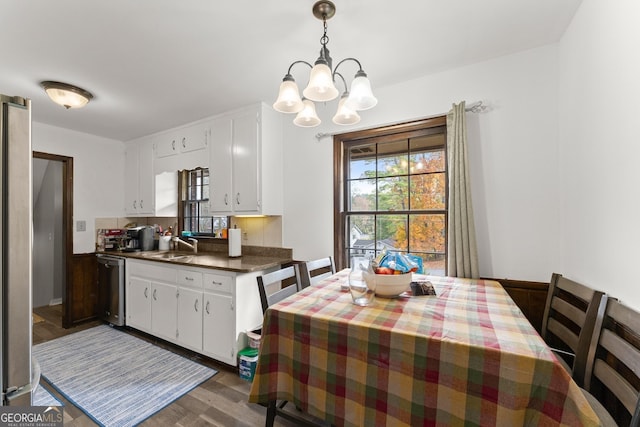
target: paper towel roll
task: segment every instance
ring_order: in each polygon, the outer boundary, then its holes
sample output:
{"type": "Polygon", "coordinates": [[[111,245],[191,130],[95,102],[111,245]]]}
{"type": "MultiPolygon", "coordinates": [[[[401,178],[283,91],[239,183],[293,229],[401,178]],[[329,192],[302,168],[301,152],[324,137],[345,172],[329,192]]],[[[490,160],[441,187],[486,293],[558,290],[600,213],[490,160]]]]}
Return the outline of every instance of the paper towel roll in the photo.
{"type": "Polygon", "coordinates": [[[241,229],[237,228],[233,228],[228,230],[228,239],[229,257],[241,257],[241,229]]]}

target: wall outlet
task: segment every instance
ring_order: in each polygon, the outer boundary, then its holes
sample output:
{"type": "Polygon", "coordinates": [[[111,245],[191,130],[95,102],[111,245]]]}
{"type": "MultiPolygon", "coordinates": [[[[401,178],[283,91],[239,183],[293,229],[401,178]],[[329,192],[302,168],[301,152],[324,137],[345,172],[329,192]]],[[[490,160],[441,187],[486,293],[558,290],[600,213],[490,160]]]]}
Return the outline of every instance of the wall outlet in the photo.
{"type": "Polygon", "coordinates": [[[248,239],[248,232],[242,232],[242,236],[244,241],[247,241],[248,239]]]}
{"type": "Polygon", "coordinates": [[[76,222],[76,231],[81,232],[87,231],[86,230],[86,221],[82,220],[80,220],[76,222]]]}

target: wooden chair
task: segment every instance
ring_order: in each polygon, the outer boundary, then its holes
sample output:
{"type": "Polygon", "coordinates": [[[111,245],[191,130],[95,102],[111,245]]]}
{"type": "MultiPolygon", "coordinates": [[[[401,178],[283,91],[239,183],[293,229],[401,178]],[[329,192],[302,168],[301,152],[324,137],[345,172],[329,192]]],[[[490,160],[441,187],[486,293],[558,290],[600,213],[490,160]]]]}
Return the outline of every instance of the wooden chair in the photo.
{"type": "Polygon", "coordinates": [[[587,368],[583,392],[604,426],[612,426],[623,425],[635,427],[640,426],[640,313],[624,305],[614,298],[608,298],[603,318],[595,327],[592,340],[593,344],[590,348],[588,354],[587,368]]]}
{"type": "Polygon", "coordinates": [[[323,279],[335,274],[335,266],[332,255],[328,257],[305,262],[301,264],[301,277],[303,288],[314,285],[323,279]]]}
{"type": "Polygon", "coordinates": [[[297,292],[302,288],[300,279],[300,275],[298,265],[294,263],[294,265],[262,275],[257,277],[259,291],[263,313],[265,312],[269,306],[274,304],[297,292]],[[269,286],[276,283],[281,283],[284,281],[293,282],[292,284],[269,294],[267,292],[269,286]]]}
{"type": "MultiPolygon", "coordinates": [[[[269,306],[281,301],[302,289],[298,264],[294,265],[274,271],[257,277],[259,291],[263,313],[265,313],[269,306]],[[268,287],[274,283],[291,282],[293,283],[274,292],[267,294],[268,287]]],[[[301,426],[316,426],[318,425],[297,415],[284,410],[284,408],[288,402],[284,401],[279,402],[273,401],[267,404],[266,426],[273,426],[276,414],[301,426]]]]}
{"type": "Polygon", "coordinates": [[[606,301],[604,293],[568,279],[555,272],[552,276],[547,296],[541,332],[542,337],[557,355],[560,361],[579,386],[583,386],[586,368],[588,350],[599,311],[602,315],[606,301]]]}

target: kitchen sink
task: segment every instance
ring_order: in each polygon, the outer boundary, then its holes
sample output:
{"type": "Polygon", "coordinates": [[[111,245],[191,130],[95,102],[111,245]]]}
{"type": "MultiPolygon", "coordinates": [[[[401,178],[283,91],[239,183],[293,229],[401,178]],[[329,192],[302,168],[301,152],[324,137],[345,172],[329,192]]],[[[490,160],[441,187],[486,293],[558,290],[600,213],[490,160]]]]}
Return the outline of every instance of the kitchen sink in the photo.
{"type": "Polygon", "coordinates": [[[185,254],[181,253],[161,252],[163,253],[154,254],[150,256],[150,258],[159,259],[171,260],[178,261],[188,261],[192,259],[193,255],[185,254]]]}

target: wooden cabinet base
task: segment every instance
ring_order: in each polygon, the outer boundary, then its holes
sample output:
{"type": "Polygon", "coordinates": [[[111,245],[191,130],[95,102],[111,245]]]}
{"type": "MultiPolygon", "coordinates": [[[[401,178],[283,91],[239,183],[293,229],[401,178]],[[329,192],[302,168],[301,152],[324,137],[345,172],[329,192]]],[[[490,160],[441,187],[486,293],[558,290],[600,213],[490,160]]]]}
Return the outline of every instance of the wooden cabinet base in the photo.
{"type": "Polygon", "coordinates": [[[87,254],[74,254],[67,262],[67,268],[68,274],[65,292],[63,296],[63,301],[64,305],[62,322],[65,329],[97,318],[98,310],[97,264],[95,253],[89,253],[87,254]]]}

